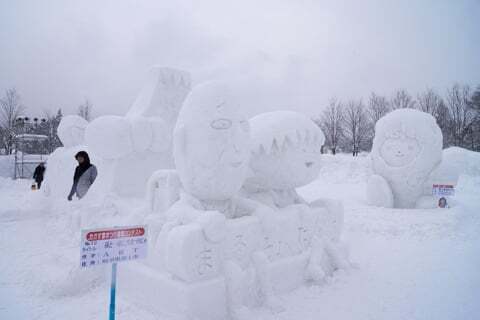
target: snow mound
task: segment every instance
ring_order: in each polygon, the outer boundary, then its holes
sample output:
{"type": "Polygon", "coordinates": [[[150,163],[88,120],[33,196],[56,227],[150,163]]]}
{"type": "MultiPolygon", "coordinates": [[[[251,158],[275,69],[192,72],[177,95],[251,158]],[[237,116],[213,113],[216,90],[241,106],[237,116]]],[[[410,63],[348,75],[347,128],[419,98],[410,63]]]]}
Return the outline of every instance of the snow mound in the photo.
{"type": "Polygon", "coordinates": [[[448,163],[452,169],[461,174],[472,176],[480,176],[480,153],[472,151],[458,147],[451,147],[443,150],[443,162],[448,163]]]}

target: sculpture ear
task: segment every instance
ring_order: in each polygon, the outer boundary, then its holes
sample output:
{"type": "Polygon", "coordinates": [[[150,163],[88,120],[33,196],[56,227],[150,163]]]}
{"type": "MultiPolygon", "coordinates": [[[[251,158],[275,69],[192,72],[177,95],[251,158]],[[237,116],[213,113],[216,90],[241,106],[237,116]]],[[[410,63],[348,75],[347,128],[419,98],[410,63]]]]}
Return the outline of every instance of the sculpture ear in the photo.
{"type": "Polygon", "coordinates": [[[177,159],[180,158],[184,159],[186,155],[186,131],[184,125],[179,125],[175,130],[174,134],[173,141],[175,156],[177,159]]]}

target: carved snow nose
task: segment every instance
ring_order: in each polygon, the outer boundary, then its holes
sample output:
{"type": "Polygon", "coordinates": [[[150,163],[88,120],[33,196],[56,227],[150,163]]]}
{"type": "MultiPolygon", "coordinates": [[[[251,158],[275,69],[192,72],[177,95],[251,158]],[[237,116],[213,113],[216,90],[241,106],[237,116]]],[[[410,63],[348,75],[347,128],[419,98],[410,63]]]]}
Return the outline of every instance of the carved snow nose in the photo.
{"type": "Polygon", "coordinates": [[[309,168],[315,163],[313,162],[306,162],[305,165],[308,169],[309,168]]]}

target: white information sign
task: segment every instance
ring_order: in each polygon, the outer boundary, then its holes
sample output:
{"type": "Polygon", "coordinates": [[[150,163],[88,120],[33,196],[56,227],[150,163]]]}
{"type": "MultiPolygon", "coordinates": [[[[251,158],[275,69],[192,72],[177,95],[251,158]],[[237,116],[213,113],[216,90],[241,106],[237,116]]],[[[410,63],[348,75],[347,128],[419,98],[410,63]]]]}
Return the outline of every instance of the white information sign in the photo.
{"type": "Polygon", "coordinates": [[[432,194],[438,196],[454,196],[455,192],[454,186],[449,184],[433,184],[432,194]]]}
{"type": "Polygon", "coordinates": [[[118,227],[107,229],[102,229],[82,230],[81,256],[80,263],[82,268],[86,268],[103,264],[108,264],[146,258],[147,254],[147,230],[146,226],[133,226],[129,227],[118,227]]]}

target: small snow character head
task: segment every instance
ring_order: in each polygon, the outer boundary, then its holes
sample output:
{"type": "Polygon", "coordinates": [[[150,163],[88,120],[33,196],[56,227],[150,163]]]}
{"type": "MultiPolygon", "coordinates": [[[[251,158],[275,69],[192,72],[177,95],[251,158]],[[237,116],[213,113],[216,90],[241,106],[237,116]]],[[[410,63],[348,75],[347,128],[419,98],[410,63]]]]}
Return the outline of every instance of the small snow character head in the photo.
{"type": "Polygon", "coordinates": [[[57,131],[59,137],[64,147],[71,147],[84,144],[85,131],[88,123],[85,119],[77,115],[69,115],[63,117],[59,124],[57,131]]]}
{"type": "Polygon", "coordinates": [[[410,167],[423,167],[430,169],[436,164],[440,162],[442,153],[442,134],[434,118],[429,114],[419,111],[411,109],[401,109],[391,112],[377,122],[375,130],[375,135],[373,143],[372,152],[375,167],[403,168],[410,167]]]}
{"type": "Polygon", "coordinates": [[[250,162],[250,167],[252,174],[247,180],[245,186],[261,189],[291,189],[305,185],[317,178],[321,167],[320,151],[325,139],[323,132],[313,121],[304,115],[293,111],[277,111],[260,114],[250,119],[252,142],[252,154],[250,162]]]}
{"type": "Polygon", "coordinates": [[[177,170],[184,189],[189,193],[202,200],[226,200],[235,195],[241,187],[246,175],[250,148],[249,125],[247,120],[238,113],[241,108],[231,90],[226,84],[217,82],[208,82],[194,88],[187,98],[180,112],[174,132],[174,157],[177,170]]]}

